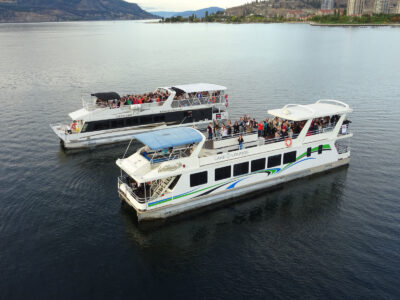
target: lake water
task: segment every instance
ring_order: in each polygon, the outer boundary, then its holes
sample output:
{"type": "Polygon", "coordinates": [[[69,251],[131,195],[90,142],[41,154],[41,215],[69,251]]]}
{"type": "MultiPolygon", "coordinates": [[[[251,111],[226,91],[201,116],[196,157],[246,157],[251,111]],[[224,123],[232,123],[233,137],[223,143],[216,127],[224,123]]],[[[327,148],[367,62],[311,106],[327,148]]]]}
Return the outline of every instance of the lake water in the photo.
{"type": "Polygon", "coordinates": [[[393,298],[400,298],[400,153],[400,28],[328,28],[297,24],[260,24],[238,25],[210,24],[149,24],[134,22],[77,22],[79,23],[0,24],[0,87],[1,91],[0,128],[0,299],[142,298],[146,297],[203,298],[393,298]],[[48,125],[67,118],[68,113],[81,107],[80,95],[98,91],[137,92],[152,91],[155,87],[196,82],[209,82],[227,86],[232,117],[246,113],[259,119],[265,117],[267,109],[278,108],[288,103],[310,103],[322,98],[340,99],[352,106],[352,159],[348,167],[288,183],[282,188],[216,210],[146,227],[136,225],[132,211],[121,206],[117,193],[116,179],[119,173],[114,161],[124,153],[125,145],[108,146],[89,151],[64,152],[48,125]]]}

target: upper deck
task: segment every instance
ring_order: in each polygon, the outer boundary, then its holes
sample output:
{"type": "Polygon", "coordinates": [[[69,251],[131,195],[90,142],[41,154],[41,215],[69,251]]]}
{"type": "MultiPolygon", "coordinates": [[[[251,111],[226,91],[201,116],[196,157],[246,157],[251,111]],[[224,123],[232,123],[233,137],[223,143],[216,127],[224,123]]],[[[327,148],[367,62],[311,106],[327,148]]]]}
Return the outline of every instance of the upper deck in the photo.
{"type": "Polygon", "coordinates": [[[141,114],[143,112],[154,113],[173,110],[183,110],[200,108],[200,106],[204,107],[221,106],[228,102],[225,93],[226,87],[218,85],[205,83],[195,83],[197,84],[180,85],[157,88],[154,92],[150,92],[141,94],[126,94],[122,96],[114,92],[92,94],[92,99],[82,99],[83,108],[69,114],[71,119],[84,121],[93,120],[101,120],[107,118],[117,118],[121,116],[141,114]]]}

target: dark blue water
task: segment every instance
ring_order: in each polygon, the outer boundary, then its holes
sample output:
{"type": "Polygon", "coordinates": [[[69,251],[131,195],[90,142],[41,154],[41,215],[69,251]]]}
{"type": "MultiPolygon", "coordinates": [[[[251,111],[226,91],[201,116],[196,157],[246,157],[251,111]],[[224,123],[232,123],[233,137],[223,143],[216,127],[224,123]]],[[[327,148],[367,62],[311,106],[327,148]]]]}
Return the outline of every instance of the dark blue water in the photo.
{"type": "Polygon", "coordinates": [[[286,24],[254,25],[189,24],[146,24],[131,22],[92,22],[88,23],[0,24],[0,85],[1,91],[0,126],[0,299],[147,298],[376,298],[395,299],[400,297],[400,179],[400,140],[398,136],[400,129],[400,28],[325,28],[286,24]],[[221,208],[146,226],[138,226],[131,211],[121,206],[117,193],[116,178],[119,173],[114,161],[125,151],[124,145],[108,146],[91,151],[63,152],[48,125],[66,118],[68,113],[80,107],[80,94],[99,91],[142,92],[161,86],[207,81],[229,87],[231,115],[237,117],[245,112],[257,118],[265,117],[267,109],[277,108],[289,103],[310,103],[322,98],[333,98],[349,103],[354,109],[352,116],[352,160],[348,167],[292,182],[282,187],[221,208]]]}

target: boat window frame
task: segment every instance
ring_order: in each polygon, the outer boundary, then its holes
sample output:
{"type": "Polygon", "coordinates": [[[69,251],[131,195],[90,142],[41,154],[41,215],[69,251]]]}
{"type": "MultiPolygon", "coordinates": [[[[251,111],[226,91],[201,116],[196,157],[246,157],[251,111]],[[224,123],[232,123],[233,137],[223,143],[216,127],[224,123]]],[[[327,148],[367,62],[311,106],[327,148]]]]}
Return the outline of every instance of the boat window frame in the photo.
{"type": "Polygon", "coordinates": [[[268,159],[267,168],[271,168],[279,166],[282,164],[282,154],[276,154],[278,155],[273,155],[268,157],[268,159]],[[276,158],[276,161],[279,156],[279,165],[277,161],[276,162],[274,161],[276,158]]]}
{"type": "Polygon", "coordinates": [[[205,184],[209,183],[208,182],[208,171],[206,170],[207,171],[203,171],[195,173],[190,174],[189,183],[190,183],[190,187],[193,187],[205,184]],[[205,178],[202,178],[197,179],[198,183],[192,182],[196,179],[195,176],[204,176],[205,173],[205,178]],[[203,180],[200,180],[201,179],[203,180]],[[205,182],[204,180],[205,179],[205,182]]]}
{"type": "Polygon", "coordinates": [[[233,177],[232,176],[232,166],[230,165],[222,167],[219,168],[216,168],[214,171],[214,180],[217,181],[229,178],[233,177]],[[223,170],[224,169],[229,169],[229,175],[230,176],[225,175],[228,173],[227,171],[226,174],[223,173],[217,177],[217,172],[221,170],[223,170]],[[222,175],[224,177],[219,177],[222,175]]]}
{"type": "Polygon", "coordinates": [[[242,162],[234,165],[233,170],[233,175],[234,177],[247,174],[249,173],[249,161],[245,161],[247,162],[242,162]],[[247,166],[247,171],[245,171],[241,170],[242,165],[243,166],[247,166]],[[241,169],[238,169],[239,168],[241,169]]]}
{"type": "Polygon", "coordinates": [[[266,165],[266,158],[264,157],[262,158],[256,159],[251,161],[251,172],[255,172],[257,171],[264,170],[266,165]],[[257,167],[255,167],[258,162],[261,162],[262,161],[264,162],[257,167]],[[261,166],[262,164],[262,168],[261,166]]]}
{"type": "Polygon", "coordinates": [[[297,153],[296,149],[295,151],[288,152],[284,153],[283,158],[283,164],[285,164],[292,163],[296,161],[297,153]],[[294,157],[293,155],[294,153],[294,157]]]}

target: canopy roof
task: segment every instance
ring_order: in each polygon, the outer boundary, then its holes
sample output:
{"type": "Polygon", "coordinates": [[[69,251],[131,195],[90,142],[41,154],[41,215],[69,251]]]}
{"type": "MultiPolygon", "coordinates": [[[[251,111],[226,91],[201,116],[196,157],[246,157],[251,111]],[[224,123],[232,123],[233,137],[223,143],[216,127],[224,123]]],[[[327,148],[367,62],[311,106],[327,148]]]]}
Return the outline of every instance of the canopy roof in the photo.
{"type": "Polygon", "coordinates": [[[118,93],[114,92],[103,92],[101,93],[95,93],[90,95],[93,96],[94,96],[103,101],[111,100],[120,99],[120,95],[118,93]]]}
{"type": "Polygon", "coordinates": [[[145,133],[134,135],[133,137],[149,147],[150,149],[155,150],[159,150],[182,145],[196,143],[201,142],[204,136],[198,131],[192,128],[188,127],[181,127],[179,128],[171,128],[145,133]]]}
{"type": "Polygon", "coordinates": [[[346,104],[342,102],[335,100],[320,100],[315,103],[306,105],[291,104],[285,105],[282,109],[278,109],[268,110],[268,113],[272,115],[283,119],[296,121],[300,121],[328,116],[339,115],[346,113],[352,112],[352,109],[346,104]]]}
{"type": "Polygon", "coordinates": [[[171,89],[176,90],[174,91],[180,90],[187,93],[200,92],[204,92],[208,91],[210,92],[217,91],[226,90],[226,87],[218,85],[206,83],[194,83],[196,84],[178,85],[171,87],[171,89]]]}

